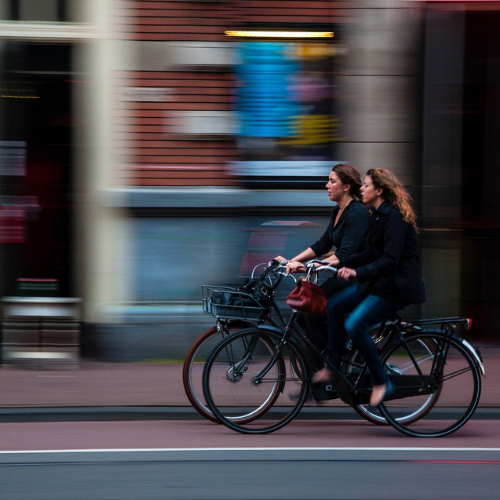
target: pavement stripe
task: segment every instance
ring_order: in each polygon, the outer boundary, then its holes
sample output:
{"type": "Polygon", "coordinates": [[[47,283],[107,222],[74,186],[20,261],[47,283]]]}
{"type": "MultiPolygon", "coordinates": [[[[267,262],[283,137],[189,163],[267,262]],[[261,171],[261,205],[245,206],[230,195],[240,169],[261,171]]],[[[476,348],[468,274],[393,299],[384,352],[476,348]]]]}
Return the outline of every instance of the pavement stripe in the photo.
{"type": "Polygon", "coordinates": [[[500,460],[500,448],[422,448],[418,447],[326,448],[281,448],[193,448],[187,449],[169,448],[157,449],[153,448],[143,449],[99,449],[23,451],[0,451],[0,465],[55,463],[126,462],[172,462],[217,461],[383,461],[412,461],[450,463],[489,464],[496,465],[500,460]]]}

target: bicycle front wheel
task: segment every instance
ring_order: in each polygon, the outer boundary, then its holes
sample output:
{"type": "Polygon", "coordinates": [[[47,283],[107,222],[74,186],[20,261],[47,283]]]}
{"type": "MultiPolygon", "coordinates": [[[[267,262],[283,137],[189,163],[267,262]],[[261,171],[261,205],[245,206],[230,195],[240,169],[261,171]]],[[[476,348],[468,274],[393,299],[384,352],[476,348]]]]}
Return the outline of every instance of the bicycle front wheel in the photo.
{"type": "Polygon", "coordinates": [[[282,427],[292,420],[299,411],[305,400],[310,384],[304,359],[291,342],[281,345],[281,336],[272,331],[264,329],[248,329],[233,334],[219,343],[206,362],[203,377],[203,387],[207,405],[220,422],[235,431],[250,434],[260,434],[274,431],[282,427]],[[251,422],[248,418],[249,414],[254,417],[251,422]]]}
{"type": "Polygon", "coordinates": [[[478,405],[481,391],[481,376],[477,359],[458,337],[453,336],[450,341],[442,374],[434,374],[438,353],[444,344],[446,350],[445,333],[440,331],[427,330],[414,333],[404,337],[401,342],[389,345],[382,355],[382,361],[400,372],[389,375],[396,388],[394,399],[385,402],[379,407],[382,414],[395,428],[407,435],[417,437],[441,437],[456,431],[470,419],[478,405]]]}
{"type": "MultiPolygon", "coordinates": [[[[215,326],[207,330],[200,335],[191,346],[186,355],[183,366],[183,384],[186,395],[192,405],[200,415],[214,422],[218,422],[218,420],[207,406],[203,393],[203,387],[202,378],[204,365],[210,354],[219,342],[230,334],[242,329],[251,326],[247,323],[234,323],[219,329],[215,326]]],[[[248,417],[253,419],[253,416],[248,417]]]]}

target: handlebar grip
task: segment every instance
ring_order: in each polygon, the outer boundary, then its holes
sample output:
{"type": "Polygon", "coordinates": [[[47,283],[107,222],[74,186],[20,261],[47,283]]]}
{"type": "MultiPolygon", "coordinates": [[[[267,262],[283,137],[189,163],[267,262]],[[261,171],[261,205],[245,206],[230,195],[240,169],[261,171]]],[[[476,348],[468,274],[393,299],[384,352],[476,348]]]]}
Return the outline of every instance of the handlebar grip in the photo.
{"type": "Polygon", "coordinates": [[[268,264],[270,266],[285,266],[287,263],[287,261],[283,260],[284,261],[279,261],[275,259],[271,259],[268,264]]]}
{"type": "Polygon", "coordinates": [[[308,267],[314,267],[314,264],[318,264],[321,266],[329,266],[329,263],[321,260],[319,259],[313,259],[305,263],[305,266],[308,267]]]}
{"type": "Polygon", "coordinates": [[[338,269],[332,266],[328,265],[323,265],[325,266],[321,266],[316,269],[318,271],[327,270],[335,273],[338,272],[338,269]]]}
{"type": "Polygon", "coordinates": [[[271,259],[268,264],[270,265],[268,266],[287,266],[285,265],[289,262],[285,260],[279,261],[275,259],[271,259]]]}

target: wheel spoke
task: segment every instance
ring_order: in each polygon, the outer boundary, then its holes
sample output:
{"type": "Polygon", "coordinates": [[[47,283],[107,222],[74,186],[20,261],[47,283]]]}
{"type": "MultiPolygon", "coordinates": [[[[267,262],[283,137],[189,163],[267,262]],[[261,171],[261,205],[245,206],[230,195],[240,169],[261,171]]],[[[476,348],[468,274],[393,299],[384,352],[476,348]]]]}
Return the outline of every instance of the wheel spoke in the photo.
{"type": "Polygon", "coordinates": [[[245,433],[262,433],[274,431],[292,420],[302,406],[309,383],[301,374],[307,372],[305,363],[300,353],[296,351],[292,344],[280,345],[278,336],[272,331],[248,329],[235,334],[221,342],[208,359],[205,367],[203,379],[205,394],[208,406],[221,422],[234,430],[245,433]],[[246,369],[237,377],[230,378],[227,373],[227,362],[239,365],[243,353],[246,360],[246,369]],[[227,360],[227,352],[231,352],[234,360],[227,360]],[[300,367],[299,374],[293,367],[300,367]]]}
{"type": "MultiPolygon", "coordinates": [[[[447,353],[446,361],[443,366],[443,373],[434,376],[434,362],[439,354],[422,356],[422,348],[434,349],[435,354],[445,339],[444,332],[430,330],[415,333],[405,338],[408,349],[406,353],[398,346],[391,346],[384,355],[385,361],[397,364],[398,358],[402,360],[406,370],[401,377],[410,376],[408,385],[413,386],[417,393],[419,385],[424,389],[420,395],[411,395],[412,391],[399,389],[399,397],[384,403],[381,407],[382,414],[400,431],[411,436],[434,437],[446,435],[459,429],[472,415],[478,403],[481,389],[481,381],[477,364],[469,352],[457,338],[452,338],[447,353]],[[407,363],[403,359],[405,355],[417,361],[406,369],[407,363]],[[408,397],[402,397],[405,393],[408,397]]],[[[404,380],[393,374],[392,379],[396,387],[404,386],[404,380]]]]}

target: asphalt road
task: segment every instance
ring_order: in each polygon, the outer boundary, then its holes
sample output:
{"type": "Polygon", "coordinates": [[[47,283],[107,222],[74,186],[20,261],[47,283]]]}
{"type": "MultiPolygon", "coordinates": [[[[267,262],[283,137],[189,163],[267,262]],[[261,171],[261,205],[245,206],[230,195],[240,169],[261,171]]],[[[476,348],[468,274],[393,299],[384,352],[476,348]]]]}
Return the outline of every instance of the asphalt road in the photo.
{"type": "MultiPolygon", "coordinates": [[[[55,455],[41,457],[42,462],[22,463],[5,463],[5,455],[0,468],[0,480],[3,500],[112,499],[256,499],[498,499],[498,461],[474,462],[470,460],[471,452],[456,452],[450,454],[406,452],[323,450],[288,450],[251,452],[244,450],[240,452],[196,452],[190,457],[178,452],[118,452],[104,456],[94,452],[82,453],[68,457],[55,455]]],[[[500,458],[498,452],[490,455],[491,460],[500,458]]],[[[10,456],[13,461],[20,457],[10,456]]]]}
{"type": "Polygon", "coordinates": [[[295,421],[283,429],[270,435],[248,436],[235,433],[221,426],[203,420],[91,421],[0,423],[0,496],[1,500],[152,499],[361,499],[498,499],[500,466],[500,420],[473,420],[452,436],[438,439],[407,438],[393,429],[376,426],[360,420],[309,420],[295,421]]]}
{"type": "Polygon", "coordinates": [[[0,413],[0,500],[189,499],[375,499],[475,499],[500,499],[500,396],[498,380],[499,353],[491,351],[480,406],[473,419],[453,435],[438,439],[409,438],[388,427],[379,427],[362,420],[349,408],[315,408],[313,419],[306,417],[306,409],[289,425],[273,434],[252,436],[237,434],[222,426],[203,420],[187,403],[177,365],[138,365],[83,364],[79,370],[60,372],[0,370],[2,393],[0,413]]]}

